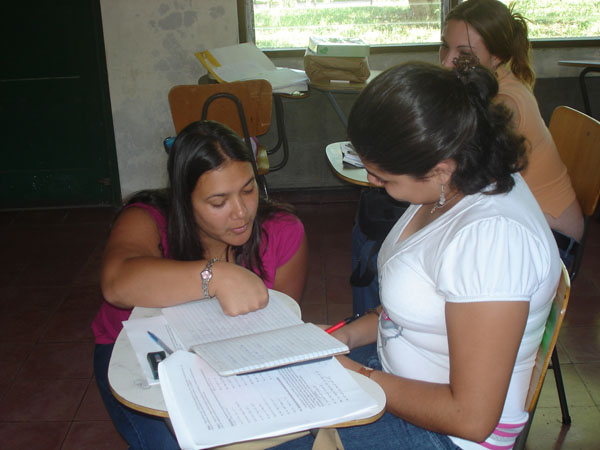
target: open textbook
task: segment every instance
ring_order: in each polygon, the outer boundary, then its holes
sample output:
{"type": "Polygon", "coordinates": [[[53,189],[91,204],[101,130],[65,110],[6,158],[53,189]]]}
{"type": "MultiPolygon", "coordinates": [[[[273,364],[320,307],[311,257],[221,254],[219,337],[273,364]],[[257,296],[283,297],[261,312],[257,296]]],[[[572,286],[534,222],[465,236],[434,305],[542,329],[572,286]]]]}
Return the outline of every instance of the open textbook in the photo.
{"type": "Polygon", "coordinates": [[[226,376],[257,371],[305,361],[323,358],[348,352],[350,348],[314,324],[303,322],[286,304],[286,300],[280,292],[269,291],[269,304],[263,309],[235,317],[225,315],[217,298],[196,301],[161,309],[162,313],[181,341],[184,347],[198,354],[222,376],[226,376]]]}
{"type": "Polygon", "coordinates": [[[213,78],[220,82],[230,82],[257,79],[264,79],[270,82],[273,92],[286,93],[290,94],[295,92],[308,90],[308,78],[303,70],[276,67],[266,55],[252,43],[244,43],[236,45],[206,50],[194,53],[213,78]]]}
{"type": "Polygon", "coordinates": [[[200,449],[244,441],[281,435],[376,416],[383,408],[385,404],[383,390],[373,398],[335,358],[233,377],[220,377],[209,365],[196,355],[188,352],[177,351],[159,364],[159,377],[166,406],[179,444],[182,449],[200,449]]]}

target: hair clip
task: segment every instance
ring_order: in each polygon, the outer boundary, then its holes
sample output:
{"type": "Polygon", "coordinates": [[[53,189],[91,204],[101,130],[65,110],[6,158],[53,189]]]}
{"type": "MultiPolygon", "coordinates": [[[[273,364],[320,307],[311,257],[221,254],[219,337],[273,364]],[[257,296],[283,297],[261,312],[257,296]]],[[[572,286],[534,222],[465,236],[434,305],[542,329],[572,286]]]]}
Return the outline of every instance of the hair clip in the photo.
{"type": "Polygon", "coordinates": [[[467,77],[468,73],[480,65],[480,60],[476,55],[472,54],[464,54],[466,55],[461,55],[454,58],[453,62],[457,76],[463,83],[467,81],[467,77]]]}

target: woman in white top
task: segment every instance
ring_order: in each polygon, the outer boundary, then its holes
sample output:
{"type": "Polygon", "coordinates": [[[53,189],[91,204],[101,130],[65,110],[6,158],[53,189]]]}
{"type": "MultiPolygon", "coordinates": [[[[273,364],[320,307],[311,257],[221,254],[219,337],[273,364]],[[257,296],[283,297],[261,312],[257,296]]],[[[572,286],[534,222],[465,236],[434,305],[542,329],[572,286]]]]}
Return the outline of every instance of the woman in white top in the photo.
{"type": "MultiPolygon", "coordinates": [[[[364,163],[371,183],[385,188],[391,197],[412,203],[384,241],[378,260],[381,307],[333,333],[354,350],[349,357],[339,357],[344,366],[368,376],[385,390],[388,409],[382,418],[372,424],[338,430],[345,449],[483,449],[510,449],[528,417],[524,404],[535,357],[561,270],[558,250],[545,217],[519,172],[526,164],[523,138],[510,132],[508,111],[490,102],[499,88],[493,74],[467,60],[461,60],[453,71],[422,63],[411,63],[391,68],[372,81],[360,95],[349,117],[349,136],[364,163]]],[[[296,442],[295,448],[305,448],[304,444],[296,442]]]]}

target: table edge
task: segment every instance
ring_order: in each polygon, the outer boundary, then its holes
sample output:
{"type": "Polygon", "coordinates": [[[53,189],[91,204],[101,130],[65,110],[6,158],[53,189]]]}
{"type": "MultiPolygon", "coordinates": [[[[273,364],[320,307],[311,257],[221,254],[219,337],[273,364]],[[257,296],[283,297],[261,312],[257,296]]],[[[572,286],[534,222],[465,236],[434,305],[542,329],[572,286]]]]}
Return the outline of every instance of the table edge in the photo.
{"type": "MultiPolygon", "coordinates": [[[[330,167],[335,174],[339,178],[343,180],[352,184],[367,187],[373,187],[368,181],[364,182],[364,181],[351,178],[338,171],[331,159],[329,150],[332,146],[336,144],[340,144],[340,142],[336,142],[326,145],[326,155],[327,161],[330,167]]],[[[357,170],[361,170],[358,167],[357,170]]],[[[345,142],[347,141],[340,141],[345,142]]],[[[367,169],[362,169],[365,170],[367,169]]]]}

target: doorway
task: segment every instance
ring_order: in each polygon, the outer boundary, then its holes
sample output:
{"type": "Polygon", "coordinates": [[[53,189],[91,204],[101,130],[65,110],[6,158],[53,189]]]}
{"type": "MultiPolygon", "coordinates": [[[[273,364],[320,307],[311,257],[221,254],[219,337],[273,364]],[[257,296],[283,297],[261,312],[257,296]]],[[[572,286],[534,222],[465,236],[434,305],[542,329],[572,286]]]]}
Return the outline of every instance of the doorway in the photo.
{"type": "Polygon", "coordinates": [[[7,209],[96,205],[116,205],[120,203],[120,190],[106,67],[99,0],[62,0],[55,2],[5,2],[0,20],[0,45],[3,61],[0,65],[0,121],[2,133],[2,161],[0,165],[0,208],[7,209]]]}

